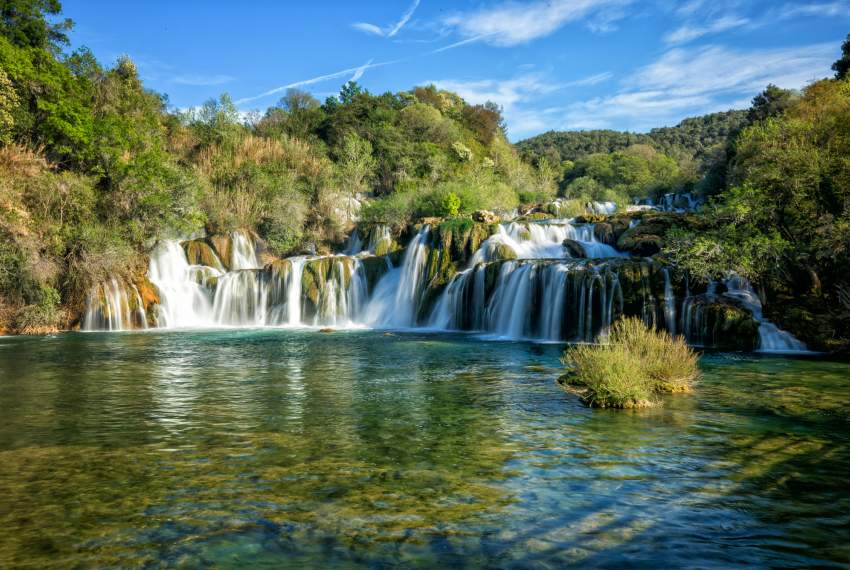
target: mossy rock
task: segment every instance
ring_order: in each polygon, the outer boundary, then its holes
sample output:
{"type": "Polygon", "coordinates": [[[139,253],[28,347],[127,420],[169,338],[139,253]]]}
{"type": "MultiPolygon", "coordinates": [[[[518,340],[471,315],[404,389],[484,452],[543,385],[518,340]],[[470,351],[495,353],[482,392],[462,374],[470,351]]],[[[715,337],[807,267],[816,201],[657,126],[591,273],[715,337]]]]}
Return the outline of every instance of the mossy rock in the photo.
{"type": "Polygon", "coordinates": [[[217,234],[208,237],[207,242],[211,245],[225,269],[229,270],[232,257],[232,239],[230,235],[224,234],[217,234]]]}
{"type": "Polygon", "coordinates": [[[184,242],[181,244],[183,248],[190,265],[201,265],[211,267],[224,272],[224,268],[221,261],[211,246],[204,240],[197,239],[184,242]]]}
{"type": "Polygon", "coordinates": [[[603,222],[594,225],[594,236],[596,240],[602,243],[613,246],[616,244],[616,239],[612,224],[608,222],[603,222]]]}
{"type": "Polygon", "coordinates": [[[569,238],[568,238],[563,241],[563,245],[566,249],[569,254],[571,258],[588,258],[587,254],[583,245],[577,241],[569,238]]]}
{"type": "Polygon", "coordinates": [[[636,232],[637,228],[633,228],[622,235],[617,242],[617,248],[621,250],[637,256],[646,257],[652,256],[660,252],[664,245],[664,241],[661,236],[643,232],[636,232]]]}
{"type": "Polygon", "coordinates": [[[367,287],[370,294],[373,292],[375,287],[380,280],[390,269],[391,262],[388,256],[379,257],[373,256],[368,256],[360,259],[366,277],[367,287]]]}
{"type": "Polygon", "coordinates": [[[514,260],[518,258],[516,251],[508,245],[503,243],[498,243],[493,252],[493,261],[501,261],[514,260]]]}

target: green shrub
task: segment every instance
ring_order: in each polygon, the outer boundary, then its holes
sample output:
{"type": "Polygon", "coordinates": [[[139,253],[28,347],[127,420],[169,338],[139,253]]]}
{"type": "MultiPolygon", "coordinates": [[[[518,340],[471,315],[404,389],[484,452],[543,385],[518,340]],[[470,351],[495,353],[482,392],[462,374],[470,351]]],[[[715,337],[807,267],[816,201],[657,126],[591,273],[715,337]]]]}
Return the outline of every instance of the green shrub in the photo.
{"type": "Polygon", "coordinates": [[[41,286],[40,299],[37,303],[24,306],[18,312],[15,319],[15,327],[18,332],[25,334],[40,334],[52,332],[58,329],[63,313],[60,307],[61,298],[57,290],[49,286],[41,286]]]}
{"type": "Polygon", "coordinates": [[[600,337],[600,344],[575,346],[566,350],[561,360],[569,369],[563,380],[567,384],[581,389],[584,402],[591,406],[607,408],[634,408],[656,405],[660,393],[688,392],[699,375],[697,356],[681,337],[672,337],[666,332],[649,329],[639,318],[626,318],[617,322],[612,326],[607,339],[600,337]]]}
{"type": "Polygon", "coordinates": [[[442,214],[449,217],[454,217],[458,215],[461,207],[461,199],[453,192],[448,192],[443,198],[441,204],[442,214]]]}

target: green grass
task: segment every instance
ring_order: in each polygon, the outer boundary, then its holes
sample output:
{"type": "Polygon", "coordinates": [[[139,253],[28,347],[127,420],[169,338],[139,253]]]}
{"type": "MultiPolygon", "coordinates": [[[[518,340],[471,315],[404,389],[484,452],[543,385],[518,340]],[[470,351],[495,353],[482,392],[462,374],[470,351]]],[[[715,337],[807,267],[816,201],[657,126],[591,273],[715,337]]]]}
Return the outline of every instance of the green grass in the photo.
{"type": "Polygon", "coordinates": [[[608,408],[636,408],[657,405],[661,393],[678,393],[690,391],[693,383],[699,376],[698,357],[681,337],[671,337],[667,332],[650,329],[638,318],[626,318],[618,321],[612,326],[607,339],[600,338],[600,344],[569,347],[565,352],[562,361],[569,370],[562,378],[563,383],[577,389],[589,406],[608,408]]]}

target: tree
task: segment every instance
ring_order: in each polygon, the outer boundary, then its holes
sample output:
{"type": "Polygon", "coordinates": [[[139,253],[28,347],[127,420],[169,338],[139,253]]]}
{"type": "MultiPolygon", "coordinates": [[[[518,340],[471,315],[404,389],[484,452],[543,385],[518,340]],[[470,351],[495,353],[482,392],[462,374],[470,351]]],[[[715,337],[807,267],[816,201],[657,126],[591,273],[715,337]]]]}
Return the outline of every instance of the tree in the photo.
{"type": "Polygon", "coordinates": [[[343,139],[339,153],[339,171],[341,184],[349,198],[348,205],[348,215],[352,215],[352,205],[357,193],[366,191],[368,187],[367,183],[369,178],[374,172],[376,162],[372,154],[372,144],[353,133],[347,133],[343,139]]]}
{"type": "Polygon", "coordinates": [[[0,0],[0,34],[6,37],[14,44],[21,47],[28,47],[56,52],[64,45],[68,44],[69,40],[65,32],[72,28],[73,22],[69,19],[64,19],[57,23],[50,23],[47,18],[61,14],[61,5],[59,0],[0,0]]]}
{"type": "Polygon", "coordinates": [[[5,72],[0,67],[0,144],[6,144],[11,142],[14,125],[13,109],[20,103],[18,97],[11,82],[5,72]]]}
{"type": "Polygon", "coordinates": [[[836,73],[836,79],[845,79],[850,73],[850,35],[849,33],[842,45],[842,57],[833,64],[832,68],[836,73]]]}
{"type": "Polygon", "coordinates": [[[351,103],[356,97],[365,92],[356,81],[349,81],[341,87],[339,98],[342,103],[345,104],[351,103]]]}
{"type": "Polygon", "coordinates": [[[747,115],[748,122],[751,124],[771,117],[775,117],[780,115],[788,109],[795,99],[795,93],[791,90],[780,88],[773,84],[769,84],[766,89],[756,96],[752,101],[752,105],[747,115]]]}
{"type": "Polygon", "coordinates": [[[320,102],[315,98],[309,92],[293,88],[289,88],[280,100],[277,106],[289,113],[294,113],[300,111],[314,109],[320,107],[320,102]]]}

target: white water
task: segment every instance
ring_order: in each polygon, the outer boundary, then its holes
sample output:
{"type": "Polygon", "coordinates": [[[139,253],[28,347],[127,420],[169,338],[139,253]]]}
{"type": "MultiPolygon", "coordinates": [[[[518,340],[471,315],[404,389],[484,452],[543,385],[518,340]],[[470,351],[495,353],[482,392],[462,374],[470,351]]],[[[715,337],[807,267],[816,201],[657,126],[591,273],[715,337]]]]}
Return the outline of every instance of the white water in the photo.
{"type": "Polygon", "coordinates": [[[136,327],[147,328],[147,323],[142,301],[137,288],[133,285],[127,286],[113,278],[97,287],[89,294],[86,311],[84,315],[81,328],[85,331],[95,331],[99,330],[114,331],[128,330],[136,327]],[[131,310],[131,296],[132,296],[136,310],[131,310]]]}
{"type": "Polygon", "coordinates": [[[574,224],[569,221],[551,222],[522,224],[518,223],[499,224],[498,232],[483,242],[472,258],[470,267],[482,262],[495,260],[500,245],[506,246],[516,253],[518,259],[553,259],[569,257],[563,243],[564,239],[571,239],[582,245],[588,257],[595,258],[626,256],[609,245],[599,242],[594,236],[594,224],[574,224]]]}
{"type": "Polygon", "coordinates": [[[199,274],[217,278],[222,275],[217,269],[203,266],[190,266],[182,248],[177,241],[169,240],[160,243],[150,256],[148,278],[157,287],[161,301],[156,310],[156,323],[158,328],[188,328],[210,326],[213,322],[212,317],[212,300],[208,289],[202,284],[207,280],[198,280],[199,274]]]}
{"type": "MultiPolygon", "coordinates": [[[[230,271],[188,263],[183,247],[176,241],[161,242],[151,255],[148,276],[159,292],[161,302],[153,309],[157,328],[261,327],[268,326],[302,327],[307,326],[364,327],[404,329],[424,326],[432,329],[476,331],[500,338],[517,339],[591,341],[623,313],[623,298],[617,266],[600,259],[625,255],[596,239],[593,224],[575,224],[568,220],[549,220],[542,223],[505,223],[473,253],[469,267],[455,275],[435,300],[429,313],[422,310],[431,278],[429,267],[432,235],[429,227],[424,225],[407,246],[401,266],[392,268],[388,257],[384,258],[389,268],[369,296],[363,259],[390,234],[387,226],[375,226],[365,247],[361,238],[349,239],[349,255],[292,257],[261,268],[259,249],[248,233],[232,233],[230,271]],[[566,239],[576,240],[595,261],[571,259],[562,242],[566,239]],[[510,248],[518,259],[497,261],[499,248],[510,248]]],[[[113,281],[94,291],[84,321],[84,327],[114,330],[144,326],[145,317],[138,291],[113,281]],[[130,315],[130,306],[139,307],[137,315],[130,315]]],[[[662,316],[666,330],[694,337],[693,327],[700,329],[706,300],[701,296],[682,299],[681,326],[677,326],[677,303],[668,269],[663,269],[665,297],[658,313],[653,295],[645,293],[641,316],[649,323],[662,316]]],[[[762,317],[760,302],[748,283],[737,278],[727,281],[728,296],[738,299],[760,324],[760,350],[786,352],[806,349],[800,342],[762,317]]],[[[716,296],[714,283],[706,296],[716,296]]]]}
{"type": "Polygon", "coordinates": [[[429,249],[428,242],[430,235],[430,227],[425,224],[411,241],[406,250],[402,266],[391,270],[380,280],[366,309],[365,322],[372,326],[395,328],[408,328],[416,325],[416,319],[424,283],[425,267],[429,249]]]}
{"type": "Polygon", "coordinates": [[[664,313],[666,330],[672,335],[676,335],[676,301],[674,292],[672,287],[669,270],[666,266],[662,271],[664,276],[664,313]]]}
{"type": "Polygon", "coordinates": [[[780,329],[774,324],[764,317],[762,311],[762,302],[752,287],[749,281],[739,276],[733,276],[726,280],[725,284],[727,288],[726,296],[738,299],[744,307],[748,309],[759,324],[760,352],[779,353],[802,352],[808,351],[806,345],[788,332],[780,329]]]}

